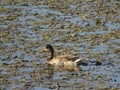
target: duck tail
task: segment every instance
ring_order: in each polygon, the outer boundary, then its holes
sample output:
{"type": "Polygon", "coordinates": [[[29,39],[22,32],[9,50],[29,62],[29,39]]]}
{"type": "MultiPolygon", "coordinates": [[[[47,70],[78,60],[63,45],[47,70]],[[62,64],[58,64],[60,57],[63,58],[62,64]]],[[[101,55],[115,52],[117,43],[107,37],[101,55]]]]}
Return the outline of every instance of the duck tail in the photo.
{"type": "Polygon", "coordinates": [[[78,59],[73,62],[77,63],[79,62],[84,59],[78,59]]]}
{"type": "Polygon", "coordinates": [[[82,65],[87,66],[89,64],[86,62],[88,59],[89,58],[84,59],[86,58],[81,58],[74,61],[75,66],[76,65],[82,65]]]}

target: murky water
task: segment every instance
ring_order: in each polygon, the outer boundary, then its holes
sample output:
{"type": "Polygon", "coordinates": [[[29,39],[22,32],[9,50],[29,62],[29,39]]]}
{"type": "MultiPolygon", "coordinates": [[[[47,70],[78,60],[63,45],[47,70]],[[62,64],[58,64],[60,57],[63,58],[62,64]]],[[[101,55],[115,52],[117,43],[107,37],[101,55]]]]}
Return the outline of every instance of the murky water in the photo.
{"type": "Polygon", "coordinates": [[[120,19],[120,11],[119,9],[120,5],[118,0],[101,1],[99,0],[95,1],[89,0],[61,0],[59,1],[55,0],[31,1],[33,0],[27,1],[21,0],[17,1],[7,0],[2,0],[0,3],[0,54],[0,89],[3,90],[48,90],[52,89],[65,90],[84,90],[82,89],[89,90],[104,90],[108,89],[113,90],[120,90],[120,19]],[[81,71],[54,70],[53,68],[49,67],[45,64],[46,53],[43,52],[43,48],[47,43],[51,43],[55,47],[56,51],[56,55],[63,54],[70,54],[84,58],[88,65],[86,66],[82,65],[78,67],[81,68],[81,71]]]}

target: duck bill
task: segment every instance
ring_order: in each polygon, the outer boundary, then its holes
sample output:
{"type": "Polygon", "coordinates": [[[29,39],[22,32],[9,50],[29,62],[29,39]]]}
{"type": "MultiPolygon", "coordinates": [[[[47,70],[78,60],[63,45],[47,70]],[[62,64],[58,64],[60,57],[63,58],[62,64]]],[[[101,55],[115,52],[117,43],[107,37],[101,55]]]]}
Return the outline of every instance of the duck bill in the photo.
{"type": "Polygon", "coordinates": [[[44,53],[45,52],[48,52],[48,49],[47,48],[43,48],[44,53]]]}

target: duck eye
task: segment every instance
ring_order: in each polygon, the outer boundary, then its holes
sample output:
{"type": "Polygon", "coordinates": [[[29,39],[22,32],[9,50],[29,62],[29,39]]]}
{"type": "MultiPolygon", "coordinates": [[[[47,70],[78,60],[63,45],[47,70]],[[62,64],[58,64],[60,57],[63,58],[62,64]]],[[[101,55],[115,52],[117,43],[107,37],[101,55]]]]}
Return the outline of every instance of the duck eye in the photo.
{"type": "Polygon", "coordinates": [[[49,48],[48,44],[46,47],[47,48],[49,48]]]}
{"type": "Polygon", "coordinates": [[[48,44],[47,43],[46,48],[50,48],[52,46],[48,44]]]}

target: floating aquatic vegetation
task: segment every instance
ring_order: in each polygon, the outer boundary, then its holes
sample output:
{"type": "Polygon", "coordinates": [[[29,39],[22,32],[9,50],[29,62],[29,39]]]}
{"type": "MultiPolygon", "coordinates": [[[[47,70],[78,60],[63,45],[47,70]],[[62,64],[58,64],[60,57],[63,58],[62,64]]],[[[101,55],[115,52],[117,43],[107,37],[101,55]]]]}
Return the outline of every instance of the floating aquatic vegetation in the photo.
{"type": "MultiPolygon", "coordinates": [[[[21,89],[19,90],[26,89],[35,89],[37,88],[42,90],[43,88],[52,89],[74,90],[85,89],[94,89],[92,90],[100,89],[104,89],[102,90],[108,89],[115,90],[119,89],[119,78],[120,73],[119,71],[120,67],[119,62],[119,56],[120,52],[119,47],[120,45],[119,40],[120,36],[119,23],[119,1],[103,1],[99,0],[95,1],[89,0],[82,1],[78,0],[34,0],[29,0],[29,2],[24,0],[9,0],[5,1],[3,0],[1,4],[0,13],[1,11],[0,20],[1,18],[0,26],[1,30],[0,31],[0,61],[1,59],[0,68],[0,89],[21,89]],[[71,54],[76,56],[80,56],[87,65],[80,65],[80,70],[65,70],[62,68],[58,70],[56,66],[56,68],[50,67],[45,64],[45,60],[46,56],[42,49],[48,43],[53,44],[56,50],[56,55],[65,54],[71,54]]],[[[72,67],[67,67],[70,69],[72,67]]]]}

